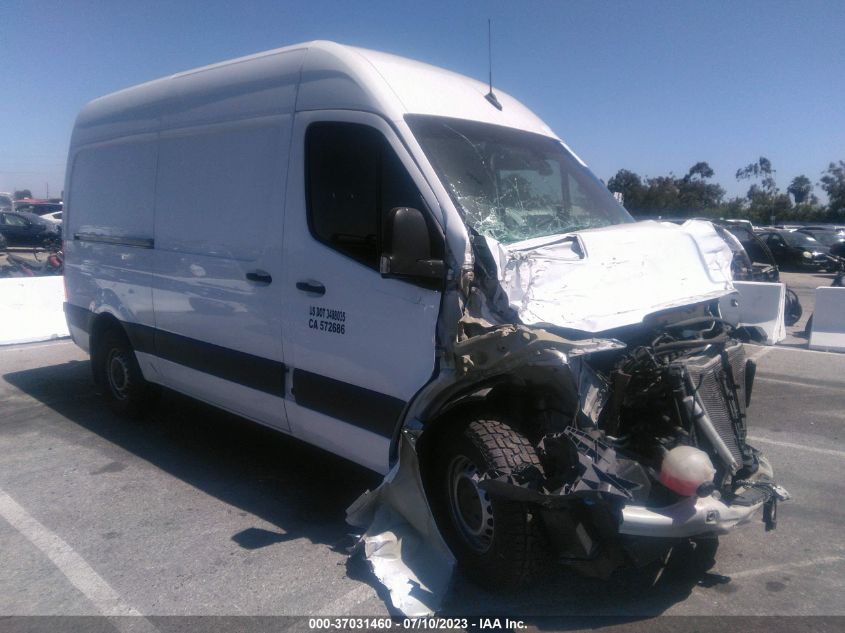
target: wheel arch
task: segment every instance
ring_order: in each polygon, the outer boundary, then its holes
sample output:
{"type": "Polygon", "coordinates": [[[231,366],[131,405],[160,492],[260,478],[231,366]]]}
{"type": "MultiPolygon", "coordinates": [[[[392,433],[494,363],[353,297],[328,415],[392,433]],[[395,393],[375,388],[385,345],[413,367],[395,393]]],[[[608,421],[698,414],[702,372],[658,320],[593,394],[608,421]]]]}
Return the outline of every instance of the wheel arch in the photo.
{"type": "Polygon", "coordinates": [[[548,408],[577,407],[577,402],[567,402],[567,394],[561,390],[559,383],[554,385],[544,381],[526,380],[513,372],[490,377],[447,395],[431,406],[424,417],[422,431],[415,445],[422,482],[427,494],[435,474],[434,469],[438,447],[449,441],[473,420],[488,417],[500,419],[532,441],[537,442],[547,430],[547,420],[542,412],[548,408]]]}

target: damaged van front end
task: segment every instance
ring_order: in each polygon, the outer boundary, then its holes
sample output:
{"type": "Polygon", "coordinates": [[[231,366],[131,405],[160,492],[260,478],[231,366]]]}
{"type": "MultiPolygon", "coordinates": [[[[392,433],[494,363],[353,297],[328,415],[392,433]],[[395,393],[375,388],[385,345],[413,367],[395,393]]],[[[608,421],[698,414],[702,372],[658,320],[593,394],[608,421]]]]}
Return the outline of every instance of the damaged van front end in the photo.
{"type": "MultiPolygon", "coordinates": [[[[548,545],[558,558],[594,575],[605,576],[624,563],[644,564],[664,555],[680,539],[718,536],[762,513],[767,530],[776,527],[776,504],[789,496],[774,482],[772,468],[762,454],[746,442],[746,418],[755,368],[731,329],[702,307],[702,315],[654,325],[647,338],[624,345],[618,340],[572,341],[543,330],[516,327],[499,329],[471,338],[458,347],[471,371],[491,371],[498,362],[507,365],[509,374],[525,377],[524,388],[538,400],[509,416],[534,444],[540,462],[511,469],[488,470],[478,476],[478,488],[494,499],[508,500],[534,507],[548,545]],[[539,378],[537,369],[555,367],[556,385],[539,378]],[[514,367],[513,358],[521,357],[523,362],[514,367]]],[[[504,401],[499,410],[513,411],[504,401]]]]}
{"type": "Polygon", "coordinates": [[[763,456],[747,443],[747,416],[756,368],[741,344],[755,334],[721,320],[717,300],[731,290],[729,250],[707,223],[691,222],[681,228],[642,222],[581,233],[536,248],[496,246],[501,285],[523,324],[535,321],[545,325],[493,327],[479,335],[479,319],[464,315],[465,338],[455,349],[466,372],[487,371],[513,353],[502,340],[513,337],[536,352],[527,356],[522,371],[545,353],[558,359],[557,383],[544,385],[542,401],[549,402],[553,391],[558,393],[537,445],[543,472],[488,474],[480,487],[496,494],[552,507],[589,499],[593,506],[607,500],[620,535],[674,538],[718,534],[747,521],[763,507],[767,530],[776,526],[776,502],[787,494],[773,482],[772,469],[763,456]],[[610,333],[613,338],[584,338],[589,330],[610,333]]]}
{"type": "Polygon", "coordinates": [[[578,159],[558,140],[486,124],[431,117],[409,117],[410,126],[460,217],[467,245],[462,268],[448,282],[438,329],[439,371],[409,406],[397,444],[398,461],[378,492],[366,495],[350,511],[351,522],[370,527],[363,540],[371,563],[400,608],[426,612],[412,593],[436,596],[434,561],[441,560],[448,569],[454,559],[478,582],[498,588],[524,584],[552,559],[588,574],[605,578],[621,565],[643,565],[663,557],[681,541],[715,538],[761,515],[767,530],[775,528],[777,504],[789,496],[775,481],[770,463],[747,440],[747,417],[757,367],[742,345],[759,335],[721,319],[718,300],[732,293],[730,248],[708,222],[690,221],[683,225],[634,221],[578,159]],[[382,512],[380,521],[374,518],[379,499],[415,536],[411,538],[382,512]]]}

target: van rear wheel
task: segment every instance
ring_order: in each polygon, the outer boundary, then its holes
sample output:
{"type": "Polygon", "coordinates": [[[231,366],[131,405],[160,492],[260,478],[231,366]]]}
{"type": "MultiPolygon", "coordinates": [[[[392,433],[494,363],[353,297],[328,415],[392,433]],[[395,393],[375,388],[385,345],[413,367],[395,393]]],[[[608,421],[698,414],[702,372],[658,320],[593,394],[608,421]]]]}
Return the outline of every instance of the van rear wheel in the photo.
{"type": "Polygon", "coordinates": [[[493,419],[472,420],[460,433],[452,434],[439,448],[437,493],[435,506],[440,529],[463,570],[478,583],[489,588],[515,588],[530,580],[542,567],[548,556],[548,547],[538,514],[525,504],[492,497],[478,485],[484,473],[492,469],[514,473],[528,466],[542,467],[533,446],[524,436],[504,422],[493,419]]]}
{"type": "Polygon", "coordinates": [[[146,414],[155,402],[158,392],[155,386],[145,381],[132,347],[125,334],[113,328],[105,332],[97,346],[98,352],[94,360],[95,379],[103,391],[111,409],[116,413],[124,417],[137,418],[146,414]]]}

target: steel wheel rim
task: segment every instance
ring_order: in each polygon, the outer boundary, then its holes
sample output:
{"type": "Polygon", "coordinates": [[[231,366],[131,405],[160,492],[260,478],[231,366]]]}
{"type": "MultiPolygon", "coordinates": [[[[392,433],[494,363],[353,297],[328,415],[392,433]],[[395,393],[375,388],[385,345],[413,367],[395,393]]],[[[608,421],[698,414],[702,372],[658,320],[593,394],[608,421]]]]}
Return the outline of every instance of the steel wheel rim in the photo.
{"type": "Polygon", "coordinates": [[[112,350],[109,354],[107,366],[107,376],[110,389],[113,395],[120,400],[125,400],[128,398],[129,382],[129,368],[126,358],[117,350],[112,350]]]}
{"type": "Polygon", "coordinates": [[[448,493],[450,510],[455,524],[466,543],[475,551],[483,553],[490,549],[494,535],[494,523],[492,502],[487,492],[478,487],[481,477],[477,467],[467,456],[459,455],[450,462],[448,474],[448,493]]]}

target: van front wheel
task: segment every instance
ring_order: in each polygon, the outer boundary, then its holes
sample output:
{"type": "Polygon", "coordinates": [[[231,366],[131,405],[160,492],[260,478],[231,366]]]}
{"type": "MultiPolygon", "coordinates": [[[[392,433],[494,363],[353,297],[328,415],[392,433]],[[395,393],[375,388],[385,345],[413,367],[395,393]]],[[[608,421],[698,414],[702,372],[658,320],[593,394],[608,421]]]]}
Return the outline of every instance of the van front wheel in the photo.
{"type": "Polygon", "coordinates": [[[548,557],[546,540],[538,515],[526,504],[492,497],[477,485],[487,470],[515,472],[529,466],[541,468],[535,449],[524,436],[502,421],[490,419],[472,420],[461,432],[451,435],[440,448],[437,469],[439,482],[436,503],[439,527],[463,570],[478,583],[489,588],[513,588],[522,585],[536,574],[548,557]]]}
{"type": "Polygon", "coordinates": [[[95,360],[95,376],[113,412],[126,417],[137,418],[147,413],[158,395],[155,386],[145,381],[131,345],[125,335],[115,329],[109,329],[103,334],[98,346],[97,358],[95,360]]]}

